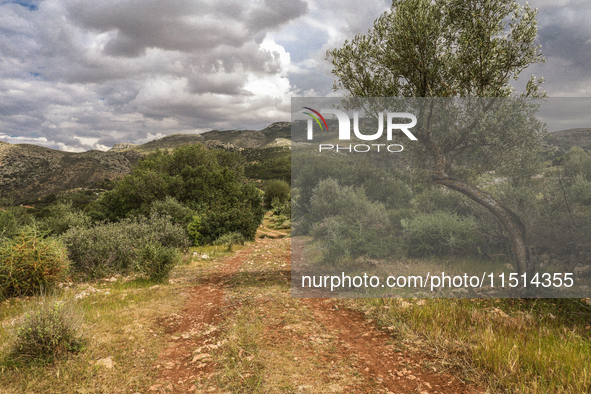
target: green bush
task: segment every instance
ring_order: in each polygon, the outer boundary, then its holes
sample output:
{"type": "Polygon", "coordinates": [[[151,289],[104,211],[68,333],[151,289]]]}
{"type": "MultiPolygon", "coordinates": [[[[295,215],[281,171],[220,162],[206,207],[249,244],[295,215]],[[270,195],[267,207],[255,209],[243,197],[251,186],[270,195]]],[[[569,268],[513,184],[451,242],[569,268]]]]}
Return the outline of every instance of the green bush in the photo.
{"type": "Polygon", "coordinates": [[[0,238],[9,238],[18,234],[21,228],[28,225],[34,225],[35,221],[32,215],[26,212],[26,209],[21,207],[10,206],[0,209],[0,238]]]}
{"type": "Polygon", "coordinates": [[[69,267],[66,249],[62,243],[53,238],[44,238],[39,234],[37,229],[30,227],[25,227],[20,230],[19,234],[12,238],[3,239],[0,243],[0,297],[6,297],[37,294],[41,291],[50,288],[67,279],[69,267]]]}
{"type": "Polygon", "coordinates": [[[213,210],[208,211],[203,214],[195,216],[192,222],[188,227],[189,236],[193,239],[195,245],[210,244],[225,234],[236,232],[241,233],[246,240],[254,240],[257,228],[259,227],[262,218],[259,212],[249,209],[250,207],[242,205],[237,205],[233,206],[226,206],[213,210]]]}
{"type": "Polygon", "coordinates": [[[214,243],[214,245],[227,245],[227,252],[231,252],[234,245],[244,245],[245,240],[243,235],[238,232],[233,232],[224,235],[218,238],[214,243]]]}
{"type": "Polygon", "coordinates": [[[9,362],[15,364],[24,364],[32,362],[49,362],[68,353],[77,352],[83,348],[83,342],[79,330],[82,320],[81,315],[76,311],[74,303],[54,300],[47,300],[30,312],[25,314],[24,319],[15,330],[14,339],[11,350],[8,355],[9,362]]]}
{"type": "Polygon", "coordinates": [[[455,214],[443,212],[436,212],[432,213],[420,213],[409,220],[403,219],[403,227],[405,228],[408,238],[409,253],[416,256],[445,254],[452,254],[464,252],[474,251],[477,246],[482,246],[477,224],[472,218],[461,217],[455,214]]]}
{"type": "Polygon", "coordinates": [[[71,201],[62,203],[62,202],[52,205],[49,209],[50,215],[44,219],[45,226],[55,235],[59,235],[64,233],[69,229],[75,227],[81,227],[85,228],[90,226],[91,222],[90,216],[83,211],[73,208],[73,203],[71,201]]]}
{"type": "Polygon", "coordinates": [[[137,271],[143,274],[152,280],[161,282],[168,278],[171,271],[181,260],[181,255],[178,249],[173,247],[166,247],[156,243],[149,243],[142,246],[137,253],[135,266],[137,271]]]}
{"type": "Polygon", "coordinates": [[[289,200],[290,190],[290,186],[286,181],[280,180],[274,179],[276,180],[271,180],[266,183],[265,188],[264,202],[267,207],[270,208],[272,207],[272,203],[276,198],[280,204],[281,204],[289,200]]]}
{"type": "Polygon", "coordinates": [[[149,219],[141,217],[125,219],[117,223],[108,223],[98,224],[89,228],[72,228],[61,237],[68,248],[68,254],[72,262],[73,269],[92,277],[100,277],[115,273],[122,273],[131,271],[136,257],[136,252],[144,246],[151,243],[156,243],[166,247],[176,247],[184,250],[189,247],[190,241],[183,227],[173,224],[169,217],[153,216],[149,219]]]}
{"type": "Polygon", "coordinates": [[[388,213],[383,203],[370,201],[362,187],[341,186],[338,181],[329,178],[320,182],[314,190],[310,203],[309,221],[313,223],[310,233],[319,243],[324,252],[323,257],[324,262],[333,264],[337,261],[347,258],[354,258],[365,255],[375,258],[382,258],[390,254],[397,246],[398,235],[391,224],[388,213]]]}
{"type": "Polygon", "coordinates": [[[140,214],[149,215],[152,204],[156,201],[165,201],[167,196],[174,197],[177,201],[195,211],[203,211],[219,205],[231,205],[243,202],[248,199],[250,203],[260,204],[260,198],[255,186],[246,182],[243,172],[243,160],[239,154],[217,150],[208,150],[200,145],[187,145],[176,148],[171,152],[157,151],[142,158],[131,174],[119,180],[113,190],[103,194],[99,200],[98,206],[102,209],[104,216],[113,221],[140,214]]]}
{"type": "Polygon", "coordinates": [[[278,216],[284,216],[288,218],[291,218],[291,202],[289,201],[280,202],[279,198],[274,198],[272,202],[273,215],[278,216]]]}
{"type": "Polygon", "coordinates": [[[165,196],[167,197],[163,200],[154,201],[150,206],[151,216],[169,216],[174,224],[178,224],[184,228],[191,222],[195,213],[194,211],[171,196],[165,196]]]}

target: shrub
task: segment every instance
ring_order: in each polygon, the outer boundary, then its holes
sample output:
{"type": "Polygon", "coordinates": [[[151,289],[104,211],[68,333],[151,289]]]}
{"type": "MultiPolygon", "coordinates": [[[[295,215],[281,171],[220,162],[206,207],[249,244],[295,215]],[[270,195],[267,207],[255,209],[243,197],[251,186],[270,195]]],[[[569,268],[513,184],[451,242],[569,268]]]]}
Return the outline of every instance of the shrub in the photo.
{"type": "Polygon", "coordinates": [[[149,243],[156,243],[166,247],[173,247],[185,249],[190,245],[190,241],[185,231],[181,226],[173,224],[169,217],[153,216],[149,219],[142,217],[125,219],[117,223],[98,224],[90,228],[74,228],[65,233],[62,237],[68,249],[68,254],[72,262],[74,269],[92,277],[99,277],[114,273],[120,273],[131,271],[136,257],[136,251],[149,243]]]}
{"type": "Polygon", "coordinates": [[[99,200],[98,205],[106,218],[113,221],[138,214],[149,215],[153,201],[165,200],[167,196],[173,197],[179,202],[194,210],[210,209],[218,205],[231,205],[249,199],[254,203],[260,204],[259,193],[251,193],[256,189],[253,185],[245,183],[243,171],[243,160],[239,154],[217,150],[208,150],[200,145],[186,145],[175,148],[172,152],[157,151],[142,158],[131,174],[120,179],[113,190],[103,194],[99,200]]]}
{"type": "Polygon", "coordinates": [[[5,239],[0,242],[0,297],[6,297],[37,294],[43,289],[47,289],[62,281],[66,280],[69,267],[66,249],[61,242],[53,238],[43,238],[34,227],[25,227],[13,238],[5,239]]]}
{"type": "Polygon", "coordinates": [[[58,203],[49,207],[50,216],[44,220],[46,227],[55,235],[59,235],[64,233],[69,229],[75,227],[81,227],[85,228],[90,226],[91,220],[90,216],[84,212],[73,208],[73,203],[70,201],[63,203],[58,203]]]}
{"type": "Polygon", "coordinates": [[[7,207],[0,210],[0,238],[4,237],[9,238],[17,235],[22,227],[29,225],[34,225],[35,221],[32,215],[28,214],[24,208],[11,206],[12,207],[7,207]]]}
{"type": "Polygon", "coordinates": [[[238,232],[233,232],[224,235],[218,238],[214,243],[214,245],[227,245],[227,251],[231,253],[233,245],[244,245],[245,240],[243,235],[238,232]]]}
{"type": "Polygon", "coordinates": [[[291,202],[289,201],[281,202],[278,198],[274,198],[272,202],[273,214],[277,216],[284,216],[288,218],[291,218],[291,202]]]}
{"type": "Polygon", "coordinates": [[[195,212],[191,209],[173,197],[168,196],[163,200],[154,201],[150,207],[151,216],[169,216],[174,224],[178,224],[184,228],[191,222],[195,212]]]}
{"type": "Polygon", "coordinates": [[[180,261],[181,256],[177,248],[171,247],[166,247],[156,243],[147,243],[138,250],[135,265],[137,271],[145,275],[155,281],[161,282],[168,278],[171,271],[180,261]]]}
{"type": "Polygon", "coordinates": [[[477,230],[477,223],[471,218],[464,218],[457,215],[444,212],[436,212],[434,213],[422,213],[418,214],[408,221],[403,219],[403,226],[405,227],[408,237],[409,252],[414,255],[419,255],[452,254],[460,252],[466,252],[474,249],[481,244],[481,240],[477,230]]]}
{"type": "Polygon", "coordinates": [[[224,206],[195,216],[192,222],[188,227],[189,234],[193,240],[195,245],[211,244],[223,235],[229,233],[237,232],[243,235],[246,240],[254,240],[257,228],[260,224],[262,217],[259,212],[243,205],[236,205],[234,206],[224,206]]]}
{"type": "Polygon", "coordinates": [[[274,199],[278,199],[279,203],[283,203],[289,199],[290,191],[290,186],[286,181],[280,180],[275,179],[267,182],[265,189],[264,202],[267,207],[270,208],[274,199]]]}
{"type": "Polygon", "coordinates": [[[362,187],[341,186],[338,181],[329,178],[320,182],[314,190],[310,203],[310,213],[307,217],[312,224],[310,233],[319,243],[324,250],[323,258],[325,263],[334,263],[338,260],[366,255],[375,258],[383,258],[393,251],[396,246],[397,235],[393,230],[388,213],[383,203],[370,201],[362,187]]]}
{"type": "Polygon", "coordinates": [[[15,364],[36,362],[50,362],[59,357],[71,352],[77,352],[82,349],[83,343],[79,330],[82,320],[81,315],[76,311],[74,303],[54,300],[48,300],[40,305],[34,310],[25,314],[24,319],[15,330],[14,339],[11,350],[8,355],[10,362],[15,364]]]}

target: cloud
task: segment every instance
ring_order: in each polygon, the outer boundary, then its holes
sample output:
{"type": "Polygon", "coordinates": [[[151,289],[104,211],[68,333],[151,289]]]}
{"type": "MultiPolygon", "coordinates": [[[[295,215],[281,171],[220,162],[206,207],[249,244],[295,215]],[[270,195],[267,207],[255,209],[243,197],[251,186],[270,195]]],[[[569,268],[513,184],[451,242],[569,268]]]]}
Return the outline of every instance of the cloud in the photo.
{"type": "MultiPolygon", "coordinates": [[[[542,88],[552,97],[586,97],[591,96],[591,77],[589,73],[591,69],[591,26],[589,22],[591,15],[591,3],[585,0],[529,0],[531,6],[538,9],[538,32],[537,43],[542,45],[542,52],[547,61],[543,64],[534,65],[522,72],[521,79],[515,85],[519,92],[523,89],[528,78],[532,73],[538,77],[544,77],[546,81],[542,88]]],[[[523,5],[526,1],[520,1],[523,5]]]]}
{"type": "MultiPolygon", "coordinates": [[[[275,121],[289,120],[291,96],[333,96],[331,66],[324,58],[326,50],[341,46],[346,38],[366,33],[375,19],[391,6],[389,0],[309,0],[140,0],[0,0],[0,138],[10,142],[29,141],[62,150],[104,149],[118,142],[143,142],[169,134],[202,132],[213,129],[259,129],[275,121]]],[[[548,62],[524,70],[520,85],[533,73],[548,78],[545,88],[551,96],[591,96],[591,28],[589,24],[591,4],[586,0],[532,0],[532,5],[540,8],[539,39],[548,62]]]]}
{"type": "Polygon", "coordinates": [[[53,148],[70,150],[103,149],[119,141],[135,142],[179,132],[198,132],[219,128],[262,128],[274,121],[289,119],[289,100],[293,90],[285,73],[290,61],[283,48],[266,40],[267,36],[308,12],[307,3],[301,0],[214,1],[194,0],[107,0],[92,2],[76,0],[0,1],[0,139],[17,135],[53,148]]]}

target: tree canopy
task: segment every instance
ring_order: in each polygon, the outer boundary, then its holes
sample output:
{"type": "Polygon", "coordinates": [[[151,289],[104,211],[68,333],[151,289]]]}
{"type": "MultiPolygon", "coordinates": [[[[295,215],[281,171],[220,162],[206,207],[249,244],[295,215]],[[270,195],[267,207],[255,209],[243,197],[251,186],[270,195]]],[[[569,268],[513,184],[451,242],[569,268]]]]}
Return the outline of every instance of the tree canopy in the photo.
{"type": "Polygon", "coordinates": [[[416,164],[427,168],[434,182],[460,192],[487,208],[502,224],[507,231],[520,272],[530,269],[525,228],[519,217],[490,194],[471,183],[472,174],[488,170],[500,170],[511,176],[527,178],[538,169],[538,154],[544,148],[540,132],[545,128],[535,117],[536,106],[516,98],[540,98],[546,95],[538,89],[543,80],[532,75],[522,93],[518,96],[511,84],[529,65],[543,61],[540,46],[535,44],[537,29],[536,11],[527,5],[521,7],[515,0],[394,0],[391,9],[376,20],[367,35],[358,35],[351,41],[346,41],[343,47],[327,51],[327,60],[332,63],[336,91],[345,91],[349,97],[448,97],[449,100],[418,101],[420,123],[413,129],[420,143],[414,150],[416,164]],[[457,100],[466,97],[480,98],[470,101],[457,100]]]}
{"type": "Polygon", "coordinates": [[[112,220],[138,215],[149,215],[156,208],[154,204],[160,200],[169,206],[177,202],[193,211],[198,217],[202,234],[208,242],[212,242],[226,232],[241,231],[246,238],[252,239],[264,213],[260,191],[243,176],[243,161],[238,154],[215,150],[208,150],[199,145],[187,145],[176,148],[172,152],[158,151],[143,158],[129,175],[120,180],[112,191],[105,193],[99,204],[105,217],[112,220]]]}

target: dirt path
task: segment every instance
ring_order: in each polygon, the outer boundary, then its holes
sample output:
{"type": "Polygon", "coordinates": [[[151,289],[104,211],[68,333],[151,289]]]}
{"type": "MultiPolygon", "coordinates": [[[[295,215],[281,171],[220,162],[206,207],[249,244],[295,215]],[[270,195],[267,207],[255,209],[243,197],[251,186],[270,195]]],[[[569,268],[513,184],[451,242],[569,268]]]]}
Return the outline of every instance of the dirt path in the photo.
{"type": "Polygon", "coordinates": [[[239,251],[232,257],[211,266],[198,285],[186,289],[187,304],[181,314],[166,315],[158,322],[166,327],[170,346],[161,354],[157,365],[158,379],[147,392],[204,393],[405,393],[427,394],[438,393],[484,393],[481,389],[463,382],[449,373],[437,371],[435,360],[402,344],[362,314],[343,307],[343,303],[336,299],[292,299],[289,287],[290,269],[290,238],[284,239],[261,239],[239,251]]]}

